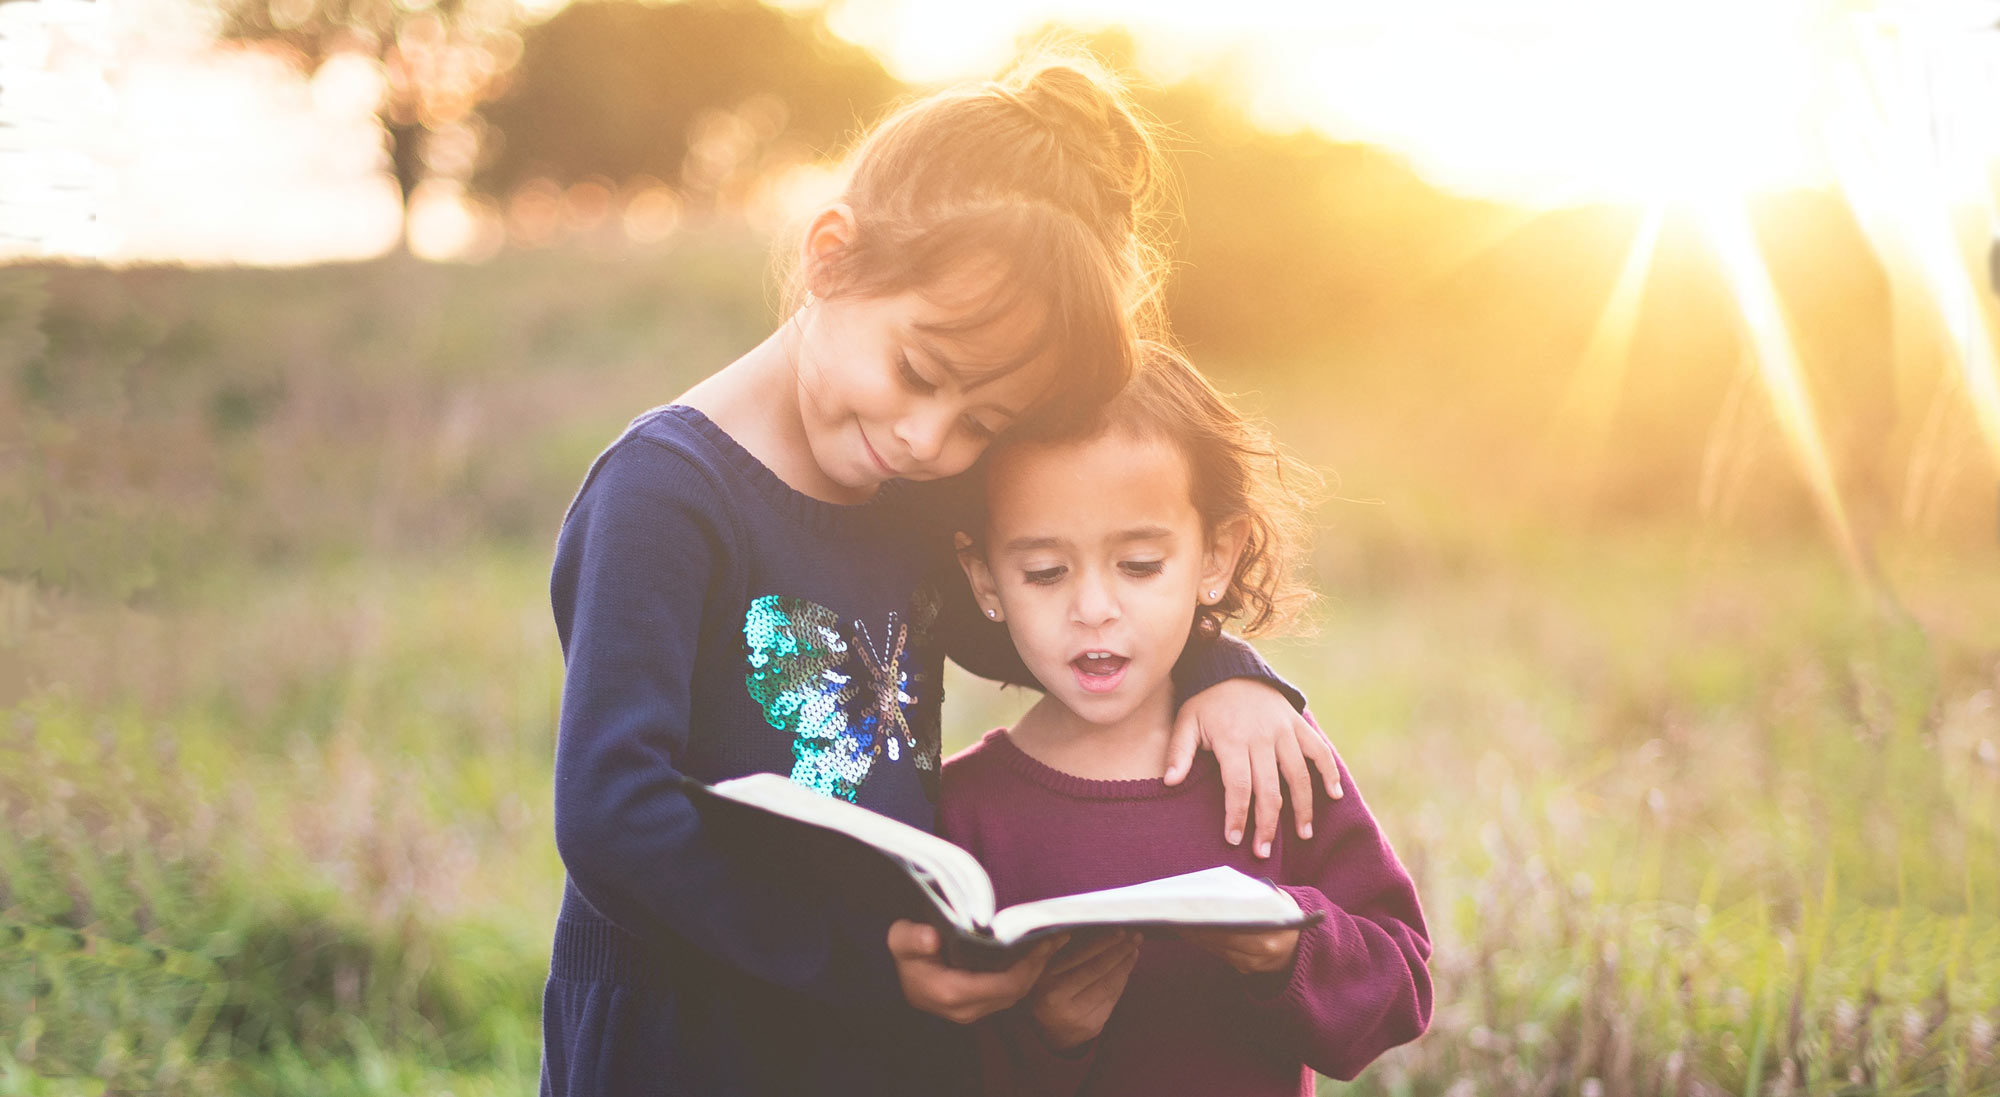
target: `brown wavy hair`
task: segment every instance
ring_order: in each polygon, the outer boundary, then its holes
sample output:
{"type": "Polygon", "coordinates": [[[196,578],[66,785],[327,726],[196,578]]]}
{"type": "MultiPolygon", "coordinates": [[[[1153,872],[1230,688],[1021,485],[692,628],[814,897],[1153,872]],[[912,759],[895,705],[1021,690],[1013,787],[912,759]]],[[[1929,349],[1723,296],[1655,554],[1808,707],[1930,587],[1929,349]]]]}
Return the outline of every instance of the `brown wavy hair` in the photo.
{"type": "Polygon", "coordinates": [[[1044,53],[1023,61],[1001,80],[949,88],[907,103],[870,129],[844,161],[848,180],[840,200],[854,212],[857,239],[825,262],[794,265],[787,277],[788,302],[795,307],[809,284],[820,297],[918,292],[972,263],[997,263],[996,288],[982,306],[943,329],[944,335],[978,330],[1025,305],[1039,310],[1043,324],[1024,354],[995,368],[1011,369],[1052,348],[1061,380],[1028,417],[1061,429],[1084,421],[1124,386],[1135,370],[1137,341],[1160,331],[1161,227],[1166,175],[1154,124],[1142,114],[1122,84],[1084,53],[1044,53]]]}
{"type": "MultiPolygon", "coordinates": [[[[1232,577],[1216,604],[1198,606],[1192,626],[1197,637],[1213,638],[1226,623],[1239,621],[1242,635],[1267,635],[1292,624],[1316,596],[1296,575],[1308,541],[1310,511],[1324,490],[1324,479],[1310,466],[1283,450],[1262,424],[1244,415],[1176,349],[1147,339],[1138,345],[1139,367],[1131,382],[1078,429],[1065,434],[1030,430],[1002,438],[988,454],[984,467],[994,468],[993,457],[1011,445],[1083,441],[1119,432],[1135,439],[1164,441],[1180,454],[1187,467],[1191,498],[1208,537],[1231,520],[1245,519],[1249,527],[1232,577]]],[[[983,552],[984,513],[972,523],[978,531],[966,551],[983,552]]]]}

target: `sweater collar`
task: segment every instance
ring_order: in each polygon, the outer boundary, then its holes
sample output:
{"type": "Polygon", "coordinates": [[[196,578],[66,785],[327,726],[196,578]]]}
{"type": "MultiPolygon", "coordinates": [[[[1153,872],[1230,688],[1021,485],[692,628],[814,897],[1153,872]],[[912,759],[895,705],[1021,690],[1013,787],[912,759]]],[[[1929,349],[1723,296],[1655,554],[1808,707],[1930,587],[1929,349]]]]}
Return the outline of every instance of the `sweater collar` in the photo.
{"type": "Polygon", "coordinates": [[[1014,743],[1007,729],[1001,728],[987,733],[982,744],[1002,766],[1031,783],[1055,793],[1075,799],[1109,801],[1170,799],[1190,794],[1210,779],[1214,769],[1213,759],[1205,754],[1198,754],[1191,772],[1178,785],[1167,786],[1162,778],[1102,779],[1081,777],[1054,768],[1034,758],[1014,743]]]}

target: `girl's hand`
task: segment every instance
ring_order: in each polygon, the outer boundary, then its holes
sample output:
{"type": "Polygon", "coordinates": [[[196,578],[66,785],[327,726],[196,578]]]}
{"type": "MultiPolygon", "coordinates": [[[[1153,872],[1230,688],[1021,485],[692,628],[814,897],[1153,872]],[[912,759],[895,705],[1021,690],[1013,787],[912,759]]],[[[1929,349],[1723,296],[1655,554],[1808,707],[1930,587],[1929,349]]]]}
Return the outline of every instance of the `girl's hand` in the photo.
{"type": "Polygon", "coordinates": [[[1213,930],[1185,930],[1180,933],[1183,939],[1218,957],[1242,974],[1271,974],[1285,971],[1290,968],[1296,955],[1300,931],[1296,929],[1248,932],[1213,930]]]}
{"type": "Polygon", "coordinates": [[[1139,955],[1140,933],[1117,930],[1054,957],[1029,996],[1033,1019],[1049,1045],[1059,1050],[1068,1050],[1098,1036],[1121,996],[1139,955]]]}
{"type": "Polygon", "coordinates": [[[994,973],[969,972],[947,966],[941,959],[941,941],[936,927],[899,919],[888,930],[887,946],[895,961],[904,995],[912,1006],[960,1024],[969,1024],[1018,1001],[1036,984],[1051,956],[1067,941],[1067,934],[1040,942],[1010,968],[994,973]]]}
{"type": "Polygon", "coordinates": [[[1296,712],[1282,694],[1266,683],[1237,677],[1220,682],[1186,700],[1179,709],[1169,746],[1166,785],[1178,784],[1188,772],[1197,747],[1206,747],[1216,758],[1224,788],[1225,838],[1232,846],[1241,842],[1249,810],[1254,801],[1256,821],[1253,850],[1257,857],[1268,857],[1278,828],[1282,804],[1281,789],[1288,789],[1298,835],[1303,840],[1311,839],[1313,815],[1312,767],[1317,767],[1330,798],[1339,799],[1343,794],[1332,748],[1311,718],[1296,712]]]}

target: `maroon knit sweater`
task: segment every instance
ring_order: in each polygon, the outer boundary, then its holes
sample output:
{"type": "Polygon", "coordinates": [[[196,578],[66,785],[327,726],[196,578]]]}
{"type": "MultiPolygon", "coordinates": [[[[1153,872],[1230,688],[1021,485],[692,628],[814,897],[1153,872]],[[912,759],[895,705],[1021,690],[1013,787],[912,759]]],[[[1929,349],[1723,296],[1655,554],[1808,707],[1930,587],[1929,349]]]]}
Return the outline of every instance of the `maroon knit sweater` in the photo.
{"type": "Polygon", "coordinates": [[[1313,840],[1298,840],[1288,810],[1268,861],[1222,839],[1222,787],[1212,759],[1206,754],[1183,784],[1170,788],[1158,779],[1106,781],[1072,776],[1035,761],[998,729],[945,763],[939,832],[973,853],[992,876],[1001,907],[1052,896],[1126,885],[1225,864],[1274,881],[1324,920],[1302,931],[1290,976],[1245,976],[1209,954],[1166,935],[1148,939],[1118,1005],[1097,1040],[1063,1054],[1044,1045],[1023,1004],[980,1026],[982,1072],[988,1094],[1202,1095],[1311,1095],[1314,1071],[1349,1080],[1381,1052],[1422,1034],[1431,1015],[1430,944],[1414,887],[1342,766],[1345,797],[1336,802],[1317,792],[1313,840]]]}

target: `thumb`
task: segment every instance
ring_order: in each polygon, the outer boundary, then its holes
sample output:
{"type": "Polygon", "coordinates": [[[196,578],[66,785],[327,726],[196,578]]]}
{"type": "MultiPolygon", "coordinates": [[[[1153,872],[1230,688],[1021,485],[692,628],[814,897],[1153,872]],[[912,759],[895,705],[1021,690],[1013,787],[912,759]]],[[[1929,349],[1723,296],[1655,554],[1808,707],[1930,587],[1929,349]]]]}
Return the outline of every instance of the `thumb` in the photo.
{"type": "Polygon", "coordinates": [[[1163,780],[1169,786],[1178,784],[1187,774],[1196,751],[1198,735],[1198,723],[1194,716],[1184,707],[1176,718],[1168,746],[1166,771],[1163,780]]]}
{"type": "Polygon", "coordinates": [[[939,951],[941,942],[934,926],[907,920],[898,920],[891,925],[887,937],[887,946],[892,955],[903,958],[919,958],[935,956],[939,951]]]}

